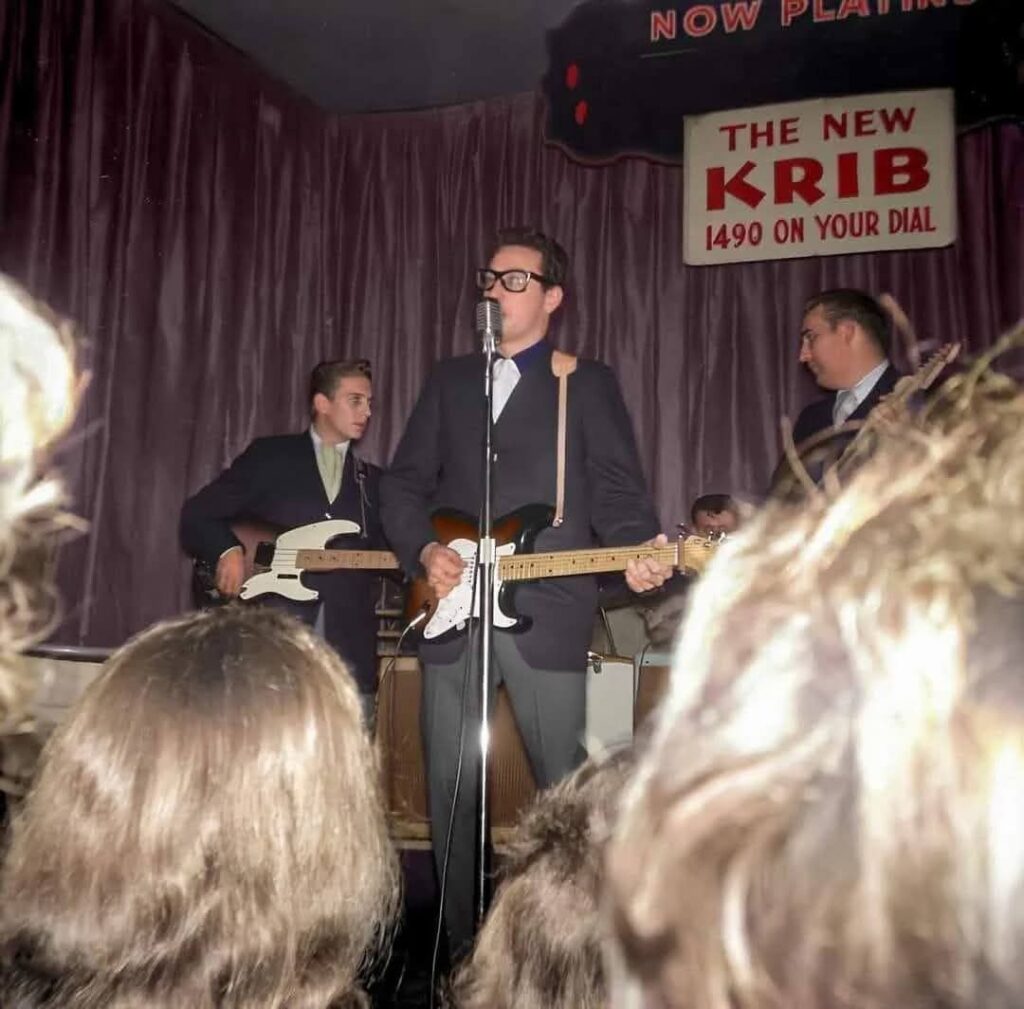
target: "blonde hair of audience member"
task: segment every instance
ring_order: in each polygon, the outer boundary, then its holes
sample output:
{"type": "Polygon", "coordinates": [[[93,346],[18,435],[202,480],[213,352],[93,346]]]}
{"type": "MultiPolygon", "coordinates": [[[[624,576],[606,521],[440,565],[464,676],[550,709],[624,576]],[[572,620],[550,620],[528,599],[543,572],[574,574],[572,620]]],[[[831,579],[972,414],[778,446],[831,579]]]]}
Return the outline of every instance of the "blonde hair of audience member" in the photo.
{"type": "Polygon", "coordinates": [[[843,487],[816,496],[798,511],[771,505],[729,544],[698,586],[675,655],[675,673],[650,746],[626,795],[609,854],[605,906],[616,937],[608,952],[616,1005],[696,1009],[892,1009],[907,1006],[984,1009],[1024,1005],[1024,611],[1024,399],[1006,378],[978,370],[957,381],[923,417],[890,424],[874,457],[843,487]]]}
{"type": "Polygon", "coordinates": [[[632,762],[631,752],[622,752],[602,762],[590,760],[563,781],[541,794],[517,827],[502,873],[503,879],[470,957],[452,979],[452,1000],[459,1009],[529,1009],[598,1009],[608,1004],[602,960],[598,895],[601,866],[600,846],[632,762]]]}
{"type": "Polygon", "coordinates": [[[62,485],[57,477],[45,473],[44,452],[72,420],[76,388],[71,325],[60,320],[8,278],[0,276],[0,424],[0,615],[0,728],[9,727],[9,720],[21,711],[27,691],[26,679],[18,675],[14,654],[46,631],[55,613],[56,602],[51,580],[51,549],[55,528],[61,523],[62,485]]]}
{"type": "Polygon", "coordinates": [[[0,890],[0,1002],[8,1009],[50,1006],[66,1009],[166,1007],[236,1009],[291,1009],[366,1004],[355,976],[386,944],[398,899],[398,863],[388,838],[374,752],[364,730],[356,685],[335,653],[295,620],[268,609],[234,606],[162,623],[138,636],[115,654],[46,747],[39,775],[15,828],[0,890]]]}

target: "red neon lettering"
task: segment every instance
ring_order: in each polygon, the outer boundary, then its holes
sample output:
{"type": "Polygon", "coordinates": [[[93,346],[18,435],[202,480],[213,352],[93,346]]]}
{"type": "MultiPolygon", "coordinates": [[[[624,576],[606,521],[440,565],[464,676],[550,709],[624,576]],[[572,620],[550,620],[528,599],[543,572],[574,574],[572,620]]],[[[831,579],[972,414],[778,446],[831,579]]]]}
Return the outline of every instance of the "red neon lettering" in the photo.
{"type": "Polygon", "coordinates": [[[943,8],[946,4],[946,0],[917,0],[917,10],[923,10],[932,7],[943,8]]]}
{"type": "Polygon", "coordinates": [[[699,4],[687,10],[683,20],[683,27],[686,34],[692,37],[701,37],[708,34],[715,28],[717,21],[717,13],[715,8],[705,4],[699,4]]]}
{"type": "Polygon", "coordinates": [[[840,8],[838,12],[837,19],[842,20],[854,14],[860,17],[866,17],[870,16],[870,11],[868,5],[868,0],[842,0],[840,8]]]}
{"type": "Polygon", "coordinates": [[[806,14],[809,4],[809,0],[782,0],[781,11],[781,23],[783,27],[789,27],[795,18],[806,14]]]}
{"type": "Polygon", "coordinates": [[[650,18],[650,41],[655,42],[664,39],[674,40],[676,36],[676,11],[672,9],[667,11],[652,11],[650,18]]]}
{"type": "Polygon", "coordinates": [[[779,160],[774,165],[774,173],[775,201],[776,205],[792,203],[797,194],[811,206],[824,196],[824,192],[818,184],[823,176],[823,167],[817,159],[804,157],[779,160]]]}
{"type": "Polygon", "coordinates": [[[836,14],[835,10],[829,10],[825,8],[825,0],[813,0],[813,18],[814,22],[829,22],[835,20],[836,14]]]}
{"type": "Polygon", "coordinates": [[[734,33],[740,26],[744,30],[750,30],[754,28],[759,15],[762,0],[741,0],[741,2],[731,3],[723,3],[721,9],[722,22],[726,33],[734,33]]]}
{"type": "Polygon", "coordinates": [[[924,188],[930,180],[930,174],[927,168],[928,158],[926,152],[919,148],[884,148],[874,151],[875,194],[880,195],[914,192],[924,188]]]}
{"type": "Polygon", "coordinates": [[[756,168],[755,163],[749,160],[727,179],[724,167],[712,167],[707,170],[707,202],[706,209],[710,211],[724,209],[727,196],[732,196],[752,208],[756,208],[766,195],[764,191],[746,181],[747,176],[756,168]]]}

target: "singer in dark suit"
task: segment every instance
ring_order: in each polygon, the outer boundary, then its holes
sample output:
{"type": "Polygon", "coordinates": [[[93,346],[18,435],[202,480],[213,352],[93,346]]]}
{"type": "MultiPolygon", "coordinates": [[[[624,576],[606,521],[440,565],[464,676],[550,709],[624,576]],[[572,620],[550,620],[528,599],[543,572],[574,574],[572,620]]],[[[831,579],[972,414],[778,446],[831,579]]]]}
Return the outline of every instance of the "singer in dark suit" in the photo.
{"type": "MultiPolygon", "coordinates": [[[[550,317],[562,301],[568,258],[557,242],[536,231],[517,229],[501,233],[486,268],[478,271],[478,286],[500,306],[502,334],[494,375],[495,402],[493,512],[495,519],[526,504],[556,502],[558,382],[552,371],[552,348],[546,339],[550,317]]],[[[477,516],[481,510],[484,426],[484,354],[476,353],[440,362],[426,383],[380,487],[385,531],[407,572],[425,572],[431,586],[442,597],[458,583],[464,565],[459,555],[437,541],[429,516],[437,509],[452,508],[477,516]]],[[[516,608],[534,621],[524,634],[496,630],[494,637],[494,684],[505,684],[539,787],[547,787],[571,771],[582,758],[587,650],[596,610],[597,586],[593,576],[574,576],[525,584],[516,594],[516,608]]],[[[588,547],[596,537],[606,545],[638,544],[658,535],[658,522],[641,472],[631,423],[615,375],[603,364],[582,359],[568,381],[564,524],[541,532],[535,548],[542,551],[588,547]]],[[[421,644],[424,673],[423,720],[434,850],[440,876],[459,755],[459,732],[467,654],[465,633],[448,642],[421,644]]],[[[465,762],[456,809],[445,906],[450,952],[454,958],[465,952],[473,934],[473,829],[476,735],[467,730],[465,762]]],[[[659,586],[670,571],[651,560],[627,570],[629,585],[638,592],[659,586]]]]}
{"type": "MultiPolygon", "coordinates": [[[[327,519],[348,519],[360,525],[361,534],[334,539],[330,546],[382,550],[385,546],[379,514],[379,469],[356,456],[355,444],[362,436],[370,419],[372,395],[370,366],[365,360],[345,360],[320,363],[311,373],[309,394],[311,425],[305,432],[255,439],[225,472],[184,502],[179,529],[185,551],[215,567],[217,588],[224,597],[237,596],[244,576],[242,548],[231,528],[232,521],[245,518],[287,530],[327,519]]],[[[371,712],[376,686],[375,574],[371,571],[352,570],[302,574],[304,584],[320,593],[317,601],[301,603],[270,595],[259,599],[289,611],[315,627],[346,661],[364,697],[364,707],[371,712]]]]}
{"type": "MultiPolygon", "coordinates": [[[[854,289],[833,289],[816,294],[805,303],[801,326],[800,361],[805,364],[828,395],[808,405],[800,412],[793,430],[793,439],[797,449],[825,431],[839,427],[847,422],[864,420],[886,395],[892,392],[901,376],[890,362],[888,356],[891,342],[889,320],[878,302],[866,292],[854,289]]],[[[829,447],[828,455],[836,457],[852,436],[846,435],[837,438],[829,447]]],[[[789,473],[788,461],[782,459],[772,480],[773,487],[789,473]]],[[[808,470],[815,479],[822,469],[820,460],[811,459],[808,470]]]]}

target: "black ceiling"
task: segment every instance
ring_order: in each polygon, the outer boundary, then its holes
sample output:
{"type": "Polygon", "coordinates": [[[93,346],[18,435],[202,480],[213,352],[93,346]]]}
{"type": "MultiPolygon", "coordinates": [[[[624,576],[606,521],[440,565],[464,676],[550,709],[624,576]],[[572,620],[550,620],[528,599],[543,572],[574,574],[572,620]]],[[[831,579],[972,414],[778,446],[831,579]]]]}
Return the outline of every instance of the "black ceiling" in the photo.
{"type": "Polygon", "coordinates": [[[284,82],[326,110],[342,113],[437,107],[530,90],[538,86],[546,66],[546,32],[561,23],[578,0],[306,0],[172,0],[207,29],[251,57],[265,72],[284,82]]]}

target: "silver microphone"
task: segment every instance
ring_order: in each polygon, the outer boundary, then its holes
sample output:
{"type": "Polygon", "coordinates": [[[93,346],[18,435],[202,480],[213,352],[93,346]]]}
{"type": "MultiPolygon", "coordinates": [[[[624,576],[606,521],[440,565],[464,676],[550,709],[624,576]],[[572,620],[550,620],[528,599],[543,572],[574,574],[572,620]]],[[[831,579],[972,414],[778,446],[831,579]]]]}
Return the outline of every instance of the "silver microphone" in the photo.
{"type": "Polygon", "coordinates": [[[501,307],[496,298],[484,297],[476,305],[476,332],[482,339],[485,349],[489,347],[495,348],[500,344],[502,332],[501,307]]]}

